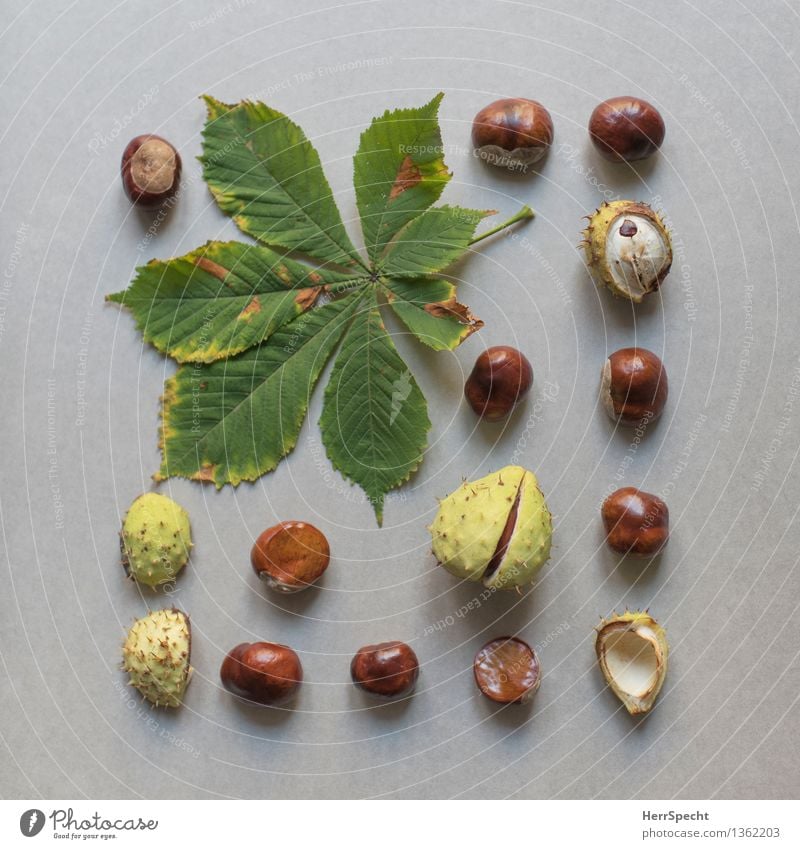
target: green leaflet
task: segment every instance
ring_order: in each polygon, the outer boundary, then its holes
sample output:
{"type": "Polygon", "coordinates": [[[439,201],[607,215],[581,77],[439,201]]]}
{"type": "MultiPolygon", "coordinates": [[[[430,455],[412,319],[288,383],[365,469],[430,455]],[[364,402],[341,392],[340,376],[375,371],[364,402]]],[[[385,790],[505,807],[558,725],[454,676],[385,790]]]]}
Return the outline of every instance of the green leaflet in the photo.
{"type": "Polygon", "coordinates": [[[446,279],[433,277],[416,279],[399,278],[382,280],[387,299],[393,310],[413,334],[422,342],[435,350],[451,350],[483,326],[483,322],[472,315],[469,308],[456,300],[456,286],[446,279]]]}
{"type": "Polygon", "coordinates": [[[266,244],[303,253],[323,263],[363,267],[363,263],[348,236],[324,174],[318,154],[299,127],[283,114],[261,103],[245,101],[232,107],[206,96],[209,120],[203,132],[203,153],[204,178],[222,210],[233,216],[239,228],[266,244]]]}
{"type": "Polygon", "coordinates": [[[422,213],[401,230],[389,246],[381,268],[386,275],[409,275],[420,276],[440,271],[458,259],[468,250],[478,223],[492,212],[443,206],[422,213]]]}
{"type": "Polygon", "coordinates": [[[314,386],[325,364],[345,329],[364,293],[356,292],[343,299],[309,311],[274,333],[269,342],[236,357],[208,365],[184,365],[166,382],[162,402],[161,446],[163,463],[156,479],[178,476],[215,483],[218,488],[227,483],[237,484],[244,480],[253,480],[272,469],[295,446],[314,386]]]}
{"type": "Polygon", "coordinates": [[[284,257],[267,248],[238,242],[210,242],[205,246],[184,256],[162,262],[154,260],[138,269],[138,275],[127,290],[107,296],[107,300],[123,304],[131,309],[145,340],[180,362],[209,362],[236,354],[264,341],[277,329],[314,304],[324,286],[351,279],[326,269],[315,269],[284,257]]]}
{"type": "Polygon", "coordinates": [[[534,214],[526,205],[508,221],[475,237],[475,229],[487,212],[450,206],[432,207],[449,181],[437,116],[442,94],[420,107],[385,112],[363,132],[354,161],[354,183],[368,260],[364,262],[348,237],[316,151],[299,127],[283,114],[257,101],[227,105],[207,96],[208,118],[203,134],[203,175],[219,207],[261,245],[213,241],[187,255],[142,266],[128,288],[107,298],[130,309],[145,340],[184,365],[165,383],[160,434],[162,461],[156,480],[179,476],[221,485],[255,479],[271,469],[295,446],[313,390],[325,364],[339,345],[320,420],[323,442],[335,468],[364,489],[381,523],[385,494],[410,477],[422,459],[430,426],[425,399],[383,327],[379,303],[382,297],[414,336],[435,350],[451,350],[483,325],[456,298],[455,284],[437,275],[481,240],[534,214]]]}
{"type": "Polygon", "coordinates": [[[394,234],[438,199],[451,176],[444,162],[442,138],[437,118],[438,110],[443,95],[440,93],[424,106],[416,109],[398,109],[373,120],[370,126],[361,136],[359,148],[354,159],[354,184],[363,233],[369,259],[373,262],[378,261],[386,245],[394,234]]]}
{"type": "Polygon", "coordinates": [[[386,331],[374,295],[362,304],[348,331],[336,360],[326,391],[320,424],[327,453],[332,462],[344,475],[360,485],[373,505],[378,523],[382,524],[384,495],[407,479],[421,463],[430,427],[425,399],[386,331]]]}

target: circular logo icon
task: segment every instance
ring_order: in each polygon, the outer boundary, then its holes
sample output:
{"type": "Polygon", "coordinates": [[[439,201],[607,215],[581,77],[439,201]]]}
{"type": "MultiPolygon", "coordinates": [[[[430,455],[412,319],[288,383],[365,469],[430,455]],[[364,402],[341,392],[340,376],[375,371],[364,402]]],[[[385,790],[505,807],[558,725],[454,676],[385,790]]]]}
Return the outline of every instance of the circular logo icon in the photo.
{"type": "Polygon", "coordinates": [[[40,809],[31,809],[24,812],[20,818],[20,829],[22,834],[28,837],[32,837],[38,835],[45,825],[45,815],[40,809]]]}

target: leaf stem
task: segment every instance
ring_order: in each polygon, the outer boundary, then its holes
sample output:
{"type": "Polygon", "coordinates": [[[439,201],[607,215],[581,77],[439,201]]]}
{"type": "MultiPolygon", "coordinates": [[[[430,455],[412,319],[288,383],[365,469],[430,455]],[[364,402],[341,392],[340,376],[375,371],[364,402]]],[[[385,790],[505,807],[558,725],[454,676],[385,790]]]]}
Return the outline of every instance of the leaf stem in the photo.
{"type": "Polygon", "coordinates": [[[520,221],[534,218],[536,213],[527,205],[525,205],[513,216],[503,223],[472,239],[468,244],[473,245],[507,228],[520,221]]]}

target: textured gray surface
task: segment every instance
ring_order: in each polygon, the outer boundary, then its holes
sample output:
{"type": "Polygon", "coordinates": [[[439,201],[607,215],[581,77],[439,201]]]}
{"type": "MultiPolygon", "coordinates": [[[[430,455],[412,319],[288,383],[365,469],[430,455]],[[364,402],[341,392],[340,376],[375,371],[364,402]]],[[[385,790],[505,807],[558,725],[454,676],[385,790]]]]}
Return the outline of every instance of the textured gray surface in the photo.
{"type": "Polygon", "coordinates": [[[789,2],[485,2],[257,3],[76,2],[70,6],[9,1],[0,46],[2,80],[0,282],[3,424],[0,649],[1,793],[13,797],[389,796],[394,797],[796,797],[800,666],[797,653],[800,354],[798,339],[797,97],[800,18],[789,2]],[[509,213],[528,201],[540,214],[514,237],[487,243],[462,268],[461,296],[488,325],[454,354],[431,354],[398,340],[431,404],[431,445],[420,473],[387,502],[385,528],[377,530],[369,506],[330,469],[318,436],[319,394],[292,458],[258,484],[218,492],[180,480],[161,487],[190,510],[197,551],[173,598],[194,618],[196,677],[180,712],[151,712],[130,701],[116,664],[124,628],[158,599],[121,579],[116,535],[120,516],[157,466],[157,399],[170,364],[142,343],[130,317],[102,301],[127,283],[137,263],[187,251],[208,239],[237,236],[199,180],[200,92],[226,99],[261,98],[292,115],[316,143],[352,234],[357,235],[350,162],[362,127],[387,107],[420,103],[445,90],[441,121],[453,178],[445,200],[509,213]],[[537,471],[557,520],[555,554],[532,594],[495,597],[459,617],[476,592],[434,567],[425,533],[437,496],[514,458],[537,471]],[[662,293],[635,312],[592,287],[575,249],[582,218],[605,197],[619,194],[657,203],[675,229],[676,263],[662,293]],[[656,710],[640,723],[624,714],[595,669],[592,629],[601,613],[647,605],[667,628],[673,649],[669,678],[656,710]],[[503,95],[533,96],[550,107],[557,141],[539,176],[523,181],[482,167],[466,148],[471,117],[487,101],[503,95]],[[597,373],[606,352],[636,341],[662,354],[672,381],[668,413],[639,443],[612,428],[596,404],[597,373]],[[251,538],[277,518],[309,518],[328,533],[336,557],[321,590],[287,600],[268,597],[249,573],[251,538]],[[275,714],[238,706],[216,683],[222,653],[248,637],[287,641],[301,654],[308,679],[295,712],[275,714]],[[659,564],[645,571],[618,562],[601,544],[598,502],[621,481],[665,494],[673,515],[673,540],[659,564]],[[606,165],[590,150],[584,124],[597,100],[619,93],[643,94],[662,109],[669,129],[662,155],[634,170],[606,165]],[[146,237],[153,215],[132,210],[119,189],[118,158],[128,137],[147,130],[172,138],[185,157],[185,194],[169,219],[146,237]],[[531,401],[506,427],[479,426],[461,401],[462,374],[485,344],[515,343],[529,354],[537,375],[531,401]],[[486,638],[516,631],[538,646],[546,677],[531,709],[495,710],[473,690],[470,658],[486,638]],[[418,695],[407,705],[373,708],[348,683],[349,656],[360,644],[390,638],[410,640],[424,663],[418,695]]]}

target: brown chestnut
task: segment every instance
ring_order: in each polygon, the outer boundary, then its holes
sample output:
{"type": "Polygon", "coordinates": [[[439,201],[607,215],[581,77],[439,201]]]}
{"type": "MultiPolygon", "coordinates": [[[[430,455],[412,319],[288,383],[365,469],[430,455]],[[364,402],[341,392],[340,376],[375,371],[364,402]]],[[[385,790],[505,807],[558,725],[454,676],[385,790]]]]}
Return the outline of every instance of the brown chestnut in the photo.
{"type": "Polygon", "coordinates": [[[630,96],[621,96],[608,99],[599,104],[592,113],[589,123],[590,136],[597,150],[607,159],[618,162],[627,162],[643,159],[650,156],[660,148],[665,135],[665,124],[659,112],[653,105],[642,99],[630,96]]]}
{"type": "Polygon", "coordinates": [[[182,164],[177,150],[166,140],[156,135],[147,134],[138,136],[130,141],[123,152],[121,167],[121,175],[124,188],[129,198],[133,203],[144,206],[151,206],[161,203],[174,195],[178,188],[182,164]]]}
{"type": "Polygon", "coordinates": [[[407,644],[397,641],[393,641],[361,647],[352,660],[350,669],[353,682],[359,688],[373,695],[388,698],[398,698],[410,695],[414,690],[418,676],[419,666],[416,654],[407,644]]]}
{"type": "Polygon", "coordinates": [[[324,534],[311,524],[293,520],[282,522],[264,531],[257,539],[251,550],[251,564],[254,571],[270,588],[281,592],[292,593],[306,589],[319,579],[327,568],[330,560],[329,544],[324,534]]]}
{"type": "Polygon", "coordinates": [[[541,675],[540,665],[536,653],[527,643],[517,637],[503,637],[492,640],[482,647],[475,656],[473,669],[476,683],[481,692],[492,701],[502,704],[523,703],[531,699],[539,687],[541,675]]]}
{"type": "Polygon", "coordinates": [[[475,413],[488,421],[497,421],[507,416],[530,389],[533,382],[533,370],[527,358],[515,348],[507,346],[495,346],[487,349],[479,355],[465,384],[464,393],[467,401],[475,413]]]}
{"type": "Polygon", "coordinates": [[[296,652],[284,645],[268,642],[240,643],[228,653],[221,666],[220,676],[223,686],[234,694],[246,700],[264,705],[273,706],[284,704],[293,698],[299,689],[303,678],[302,666],[296,652]]]}
{"type": "Polygon", "coordinates": [[[553,125],[551,117],[546,108],[539,102],[522,98],[505,98],[491,103],[478,112],[473,121],[472,140],[476,155],[488,163],[514,170],[525,171],[545,154],[553,141],[553,125]]]}
{"type": "Polygon", "coordinates": [[[622,424],[631,426],[645,424],[661,415],[668,397],[668,385],[667,374],[662,362],[655,354],[645,349],[633,347],[618,350],[607,359],[602,369],[600,394],[605,410],[612,419],[622,424]]]}
{"type": "Polygon", "coordinates": [[[609,495],[602,504],[601,512],[608,544],[614,551],[644,556],[651,556],[656,554],[666,545],[669,534],[669,512],[666,503],[658,496],[630,487],[624,487],[609,495]]]}

